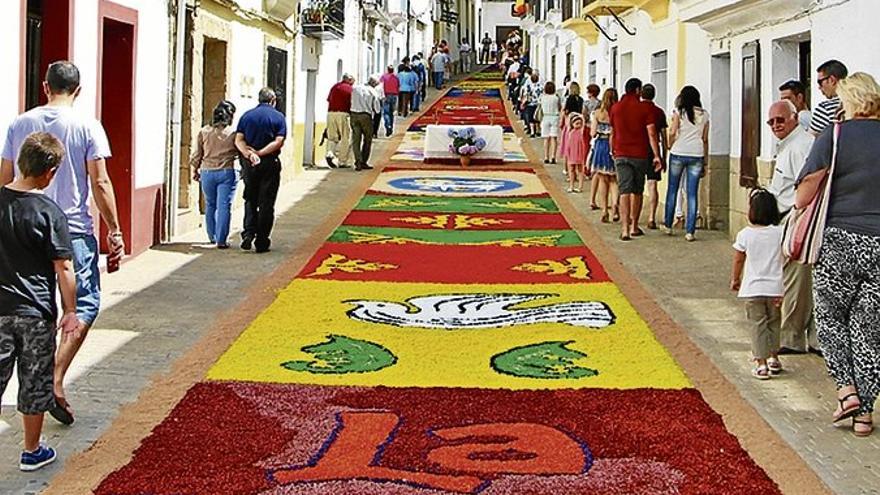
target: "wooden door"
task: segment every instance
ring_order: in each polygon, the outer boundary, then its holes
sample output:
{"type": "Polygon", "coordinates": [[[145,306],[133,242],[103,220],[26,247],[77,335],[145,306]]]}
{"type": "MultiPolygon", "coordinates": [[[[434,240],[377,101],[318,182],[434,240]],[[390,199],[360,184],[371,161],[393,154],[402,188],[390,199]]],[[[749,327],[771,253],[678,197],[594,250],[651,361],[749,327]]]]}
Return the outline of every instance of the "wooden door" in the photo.
{"type": "Polygon", "coordinates": [[[760,96],[761,92],[760,75],[760,43],[756,41],[744,45],[742,53],[742,107],[741,130],[740,186],[749,188],[757,186],[758,173],[757,166],[757,158],[760,152],[761,119],[761,105],[760,96]]]}
{"type": "Polygon", "coordinates": [[[288,55],[287,51],[273,47],[268,47],[267,74],[267,86],[273,89],[276,94],[276,103],[275,108],[283,114],[286,114],[286,99],[287,77],[288,55]]]}

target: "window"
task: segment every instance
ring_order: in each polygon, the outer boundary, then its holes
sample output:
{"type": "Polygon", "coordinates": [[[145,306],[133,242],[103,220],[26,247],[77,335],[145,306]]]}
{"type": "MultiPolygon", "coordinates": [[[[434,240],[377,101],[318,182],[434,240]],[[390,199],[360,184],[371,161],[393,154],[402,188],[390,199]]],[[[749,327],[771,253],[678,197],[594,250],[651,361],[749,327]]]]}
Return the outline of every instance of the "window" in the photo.
{"type": "Polygon", "coordinates": [[[588,65],[588,79],[589,83],[594,84],[597,82],[597,61],[591,61],[588,65]]]}
{"type": "Polygon", "coordinates": [[[668,67],[667,69],[668,58],[667,51],[663,51],[652,54],[651,62],[651,83],[655,86],[656,90],[655,104],[661,108],[667,109],[668,67]]]}
{"type": "Polygon", "coordinates": [[[571,52],[567,52],[566,54],[565,69],[565,75],[567,78],[571,78],[572,76],[573,59],[573,55],[571,52]]]}

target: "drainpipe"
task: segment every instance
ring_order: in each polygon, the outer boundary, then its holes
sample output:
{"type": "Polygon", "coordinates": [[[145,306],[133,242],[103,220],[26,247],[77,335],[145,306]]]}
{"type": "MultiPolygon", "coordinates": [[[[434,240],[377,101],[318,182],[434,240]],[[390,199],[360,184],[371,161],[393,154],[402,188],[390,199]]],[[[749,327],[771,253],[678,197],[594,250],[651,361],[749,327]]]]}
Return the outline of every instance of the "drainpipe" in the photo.
{"type": "Polygon", "coordinates": [[[178,197],[179,197],[182,136],[183,97],[184,91],[184,72],[186,13],[186,0],[177,0],[176,29],[176,42],[172,115],[171,120],[172,148],[167,226],[169,241],[177,232],[178,197]]]}

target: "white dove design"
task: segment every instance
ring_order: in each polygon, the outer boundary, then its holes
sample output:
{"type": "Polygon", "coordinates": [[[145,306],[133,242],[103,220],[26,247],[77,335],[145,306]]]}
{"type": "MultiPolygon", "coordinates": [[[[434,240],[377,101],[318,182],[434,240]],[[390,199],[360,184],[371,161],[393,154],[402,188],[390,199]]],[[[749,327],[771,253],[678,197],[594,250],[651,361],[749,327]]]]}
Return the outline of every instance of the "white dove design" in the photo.
{"type": "Polygon", "coordinates": [[[607,305],[601,302],[573,302],[553,304],[533,308],[509,309],[517,304],[559,296],[555,294],[449,294],[414,297],[406,300],[406,304],[377,300],[349,300],[344,302],[357,305],[346,313],[350,318],[367,322],[398,326],[449,330],[491,328],[538,323],[564,323],[574,326],[590,328],[603,328],[615,323],[615,316],[607,305]]]}

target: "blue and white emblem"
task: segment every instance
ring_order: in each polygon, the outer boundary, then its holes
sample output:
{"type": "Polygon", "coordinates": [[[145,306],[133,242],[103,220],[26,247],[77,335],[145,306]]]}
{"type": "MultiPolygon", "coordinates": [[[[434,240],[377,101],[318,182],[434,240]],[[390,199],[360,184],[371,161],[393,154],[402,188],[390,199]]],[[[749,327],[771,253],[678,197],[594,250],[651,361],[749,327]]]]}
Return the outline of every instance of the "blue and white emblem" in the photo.
{"type": "Polygon", "coordinates": [[[391,187],[402,190],[440,193],[467,194],[492,193],[515,190],[522,187],[521,183],[513,180],[482,177],[478,178],[464,177],[440,177],[407,177],[392,180],[388,182],[391,187]]]}

